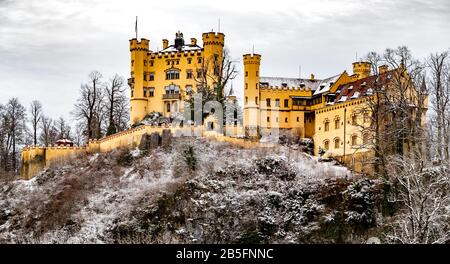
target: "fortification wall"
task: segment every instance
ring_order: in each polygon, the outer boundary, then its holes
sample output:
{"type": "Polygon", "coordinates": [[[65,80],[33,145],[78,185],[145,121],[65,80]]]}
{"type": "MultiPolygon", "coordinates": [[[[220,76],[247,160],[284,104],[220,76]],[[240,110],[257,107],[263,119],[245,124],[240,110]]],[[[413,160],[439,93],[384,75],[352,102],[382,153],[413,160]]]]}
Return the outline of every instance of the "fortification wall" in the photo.
{"type": "Polygon", "coordinates": [[[39,173],[43,169],[47,166],[56,163],[72,158],[78,155],[87,154],[87,147],[27,147],[22,150],[22,156],[21,177],[26,180],[30,179],[39,173]]]}
{"type": "MultiPolygon", "coordinates": [[[[247,143],[243,140],[230,138],[214,131],[208,131],[204,126],[187,126],[181,127],[159,126],[144,125],[129,130],[117,133],[99,140],[90,140],[87,146],[79,147],[25,147],[22,151],[22,155],[21,178],[28,180],[35,176],[44,168],[52,164],[70,159],[78,155],[97,153],[104,153],[119,148],[127,148],[132,149],[138,147],[144,135],[149,135],[156,132],[161,135],[164,129],[169,129],[174,137],[184,136],[209,136],[214,137],[218,140],[232,142],[245,146],[250,146],[251,142],[247,143]]],[[[227,126],[229,133],[228,135],[242,135],[243,131],[242,127],[238,126],[227,126]]]]}

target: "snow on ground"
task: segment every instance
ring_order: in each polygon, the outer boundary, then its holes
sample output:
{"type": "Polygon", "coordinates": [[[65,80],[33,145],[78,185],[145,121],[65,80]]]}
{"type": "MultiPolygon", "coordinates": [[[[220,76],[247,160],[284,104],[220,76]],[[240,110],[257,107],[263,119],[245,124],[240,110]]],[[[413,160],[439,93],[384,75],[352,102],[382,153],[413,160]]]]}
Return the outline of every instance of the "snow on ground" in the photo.
{"type": "MultiPolygon", "coordinates": [[[[283,160],[295,169],[300,181],[318,181],[329,178],[352,176],[346,168],[335,166],[330,163],[320,163],[318,159],[287,147],[247,149],[225,143],[203,139],[181,138],[176,140],[170,149],[155,149],[146,154],[138,149],[130,151],[119,150],[104,154],[96,154],[75,160],[70,163],[49,168],[30,181],[19,180],[7,183],[0,183],[0,242],[12,243],[16,242],[63,243],[103,243],[109,241],[109,234],[116,224],[117,220],[128,216],[143,198],[158,198],[174,185],[181,184],[198,176],[204,177],[231,168],[253,169],[255,160],[267,157],[277,160],[283,160]],[[187,170],[183,151],[188,146],[193,146],[197,161],[197,169],[194,173],[187,170]],[[118,158],[128,153],[133,160],[131,166],[118,165],[118,158]]],[[[255,188],[241,191],[229,190],[229,198],[219,197],[231,202],[241,199],[250,199],[259,191],[255,188]]],[[[212,179],[207,180],[205,188],[221,189],[224,182],[212,179]]],[[[207,194],[202,199],[192,198],[192,203],[202,203],[209,194],[211,200],[221,193],[207,194]]],[[[269,196],[280,196],[276,191],[270,191],[269,196]]],[[[227,179],[232,184],[227,187],[236,185],[233,179],[227,179]]]]}

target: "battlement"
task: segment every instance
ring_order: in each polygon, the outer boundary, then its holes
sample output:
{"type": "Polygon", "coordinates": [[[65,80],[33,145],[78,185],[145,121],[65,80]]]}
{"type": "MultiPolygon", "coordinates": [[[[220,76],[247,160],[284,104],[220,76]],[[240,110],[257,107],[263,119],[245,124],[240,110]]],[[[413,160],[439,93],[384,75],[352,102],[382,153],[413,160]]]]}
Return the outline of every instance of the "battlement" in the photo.
{"type": "Polygon", "coordinates": [[[261,59],[261,55],[259,54],[244,54],[243,57],[244,65],[249,64],[258,64],[259,66],[261,59]]]}
{"type": "Polygon", "coordinates": [[[130,51],[144,51],[149,52],[149,43],[150,41],[144,38],[141,38],[141,41],[139,41],[135,38],[134,38],[129,41],[130,43],[130,51]]]}
{"type": "Polygon", "coordinates": [[[370,76],[371,68],[371,64],[370,62],[366,62],[362,61],[360,62],[355,62],[351,65],[353,65],[353,72],[357,77],[359,79],[365,78],[370,76]]]}
{"type": "Polygon", "coordinates": [[[218,32],[208,32],[202,34],[203,44],[203,46],[212,45],[219,45],[223,47],[224,46],[225,38],[225,34],[218,32]]]}

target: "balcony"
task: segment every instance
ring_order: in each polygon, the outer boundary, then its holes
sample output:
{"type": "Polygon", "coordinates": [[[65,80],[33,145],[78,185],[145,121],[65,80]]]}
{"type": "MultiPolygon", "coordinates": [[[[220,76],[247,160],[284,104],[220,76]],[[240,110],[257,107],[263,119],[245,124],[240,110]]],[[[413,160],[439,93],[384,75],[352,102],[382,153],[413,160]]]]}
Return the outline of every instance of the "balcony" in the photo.
{"type": "Polygon", "coordinates": [[[181,94],[179,93],[176,93],[172,94],[163,94],[163,98],[161,99],[166,100],[181,100],[181,94]]]}

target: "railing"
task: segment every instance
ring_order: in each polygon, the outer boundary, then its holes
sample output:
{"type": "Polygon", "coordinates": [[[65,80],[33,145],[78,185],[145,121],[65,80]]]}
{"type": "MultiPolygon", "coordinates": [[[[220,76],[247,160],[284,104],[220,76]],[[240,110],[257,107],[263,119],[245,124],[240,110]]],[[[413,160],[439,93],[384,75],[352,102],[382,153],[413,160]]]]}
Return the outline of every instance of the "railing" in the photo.
{"type": "Polygon", "coordinates": [[[173,93],[175,94],[163,94],[163,95],[162,99],[165,100],[173,99],[174,100],[181,100],[181,94],[177,93],[173,93]]]}

